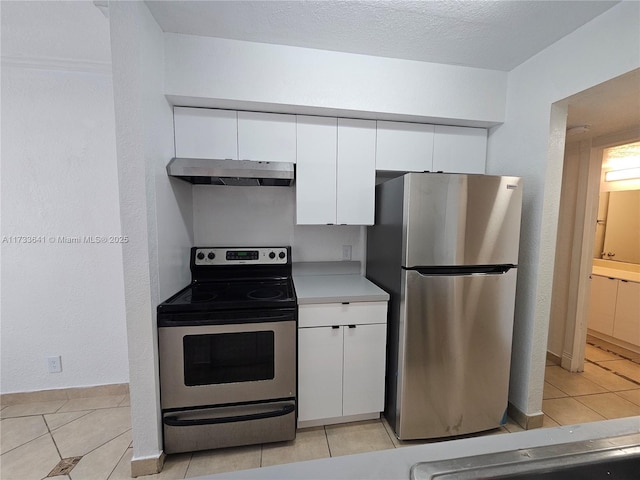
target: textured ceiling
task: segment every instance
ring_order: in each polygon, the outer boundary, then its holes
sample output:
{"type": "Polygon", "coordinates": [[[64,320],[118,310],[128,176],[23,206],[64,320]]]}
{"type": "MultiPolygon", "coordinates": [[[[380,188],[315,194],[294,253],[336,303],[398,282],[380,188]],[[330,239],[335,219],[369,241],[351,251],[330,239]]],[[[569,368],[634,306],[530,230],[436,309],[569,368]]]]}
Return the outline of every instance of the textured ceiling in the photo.
{"type": "MultiPolygon", "coordinates": [[[[527,1],[433,0],[411,1],[397,0],[364,1],[310,0],[278,1],[161,1],[147,0],[148,7],[164,31],[266,43],[286,45],[508,71],[615,5],[618,1],[527,1]]],[[[569,102],[568,126],[589,125],[589,131],[573,136],[568,140],[580,140],[640,126],[640,71],[636,71],[575,95],[569,102]]]]}
{"type": "Polygon", "coordinates": [[[313,0],[301,1],[161,1],[147,0],[147,5],[164,32],[180,33],[303,47],[508,71],[618,3],[614,1],[527,1],[429,0],[415,1],[395,0],[363,1],[313,0]]]}

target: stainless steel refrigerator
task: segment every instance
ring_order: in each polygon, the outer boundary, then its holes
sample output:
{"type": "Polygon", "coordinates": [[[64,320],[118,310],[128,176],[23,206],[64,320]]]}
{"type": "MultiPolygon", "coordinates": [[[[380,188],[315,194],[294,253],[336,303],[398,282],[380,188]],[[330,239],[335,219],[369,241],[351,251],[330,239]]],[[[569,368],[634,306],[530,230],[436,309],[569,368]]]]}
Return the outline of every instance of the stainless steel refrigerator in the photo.
{"type": "Polygon", "coordinates": [[[376,186],[375,226],[368,227],[366,277],[390,293],[385,415],[399,439],[417,439],[453,436],[497,428],[506,421],[522,199],[522,182],[518,177],[429,173],[409,173],[376,186]]]}

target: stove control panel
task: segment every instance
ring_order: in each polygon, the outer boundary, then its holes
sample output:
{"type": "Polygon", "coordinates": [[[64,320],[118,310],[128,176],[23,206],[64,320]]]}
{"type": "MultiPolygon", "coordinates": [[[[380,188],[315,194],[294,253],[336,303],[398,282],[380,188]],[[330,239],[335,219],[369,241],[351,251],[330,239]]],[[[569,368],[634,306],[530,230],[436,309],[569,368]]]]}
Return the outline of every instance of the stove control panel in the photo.
{"type": "Polygon", "coordinates": [[[215,266],[241,264],[287,264],[289,260],[288,257],[288,249],[285,247],[268,247],[246,248],[225,248],[215,247],[209,248],[203,247],[199,247],[194,249],[193,263],[198,266],[210,265],[215,266]]]}

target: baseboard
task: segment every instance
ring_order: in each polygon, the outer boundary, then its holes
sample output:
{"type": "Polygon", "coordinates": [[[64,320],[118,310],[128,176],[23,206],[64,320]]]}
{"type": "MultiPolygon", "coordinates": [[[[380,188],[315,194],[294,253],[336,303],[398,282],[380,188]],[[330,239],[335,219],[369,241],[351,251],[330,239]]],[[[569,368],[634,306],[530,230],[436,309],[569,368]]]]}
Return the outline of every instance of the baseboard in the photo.
{"type": "Polygon", "coordinates": [[[373,412],[373,413],[353,415],[349,416],[344,416],[329,418],[318,420],[298,421],[297,428],[307,428],[320,426],[354,422],[378,419],[380,418],[380,412],[373,412]]]}
{"type": "Polygon", "coordinates": [[[132,458],[131,463],[131,476],[135,477],[160,473],[162,470],[166,456],[164,452],[161,452],[156,456],[141,458],[132,458]]]}
{"type": "Polygon", "coordinates": [[[632,344],[616,338],[588,329],[587,343],[595,343],[600,347],[626,357],[636,357],[640,352],[640,346],[632,344]]]}
{"type": "Polygon", "coordinates": [[[28,403],[53,401],[60,400],[66,400],[99,396],[122,395],[129,395],[129,383],[123,384],[117,384],[82,387],[25,392],[9,393],[0,395],[0,404],[5,406],[28,403]]]}
{"type": "Polygon", "coordinates": [[[561,360],[562,360],[561,356],[559,356],[547,350],[546,355],[546,360],[551,362],[555,364],[556,365],[561,365],[561,360]]]}
{"type": "Polygon", "coordinates": [[[523,428],[527,430],[538,428],[541,428],[543,424],[544,414],[541,412],[531,415],[526,414],[509,402],[507,412],[508,416],[510,417],[523,428]]]}

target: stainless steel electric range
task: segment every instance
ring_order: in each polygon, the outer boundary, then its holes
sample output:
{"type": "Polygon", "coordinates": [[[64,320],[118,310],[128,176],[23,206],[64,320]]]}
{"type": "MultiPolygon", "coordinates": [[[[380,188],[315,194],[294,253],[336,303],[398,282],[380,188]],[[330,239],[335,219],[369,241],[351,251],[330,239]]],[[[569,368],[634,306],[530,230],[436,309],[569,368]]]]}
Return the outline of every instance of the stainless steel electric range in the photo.
{"type": "Polygon", "coordinates": [[[165,453],[174,453],[295,439],[296,413],[296,355],[297,301],[292,279],[290,247],[256,248],[194,247],[191,251],[190,263],[192,283],[157,307],[161,400],[165,453]]]}

